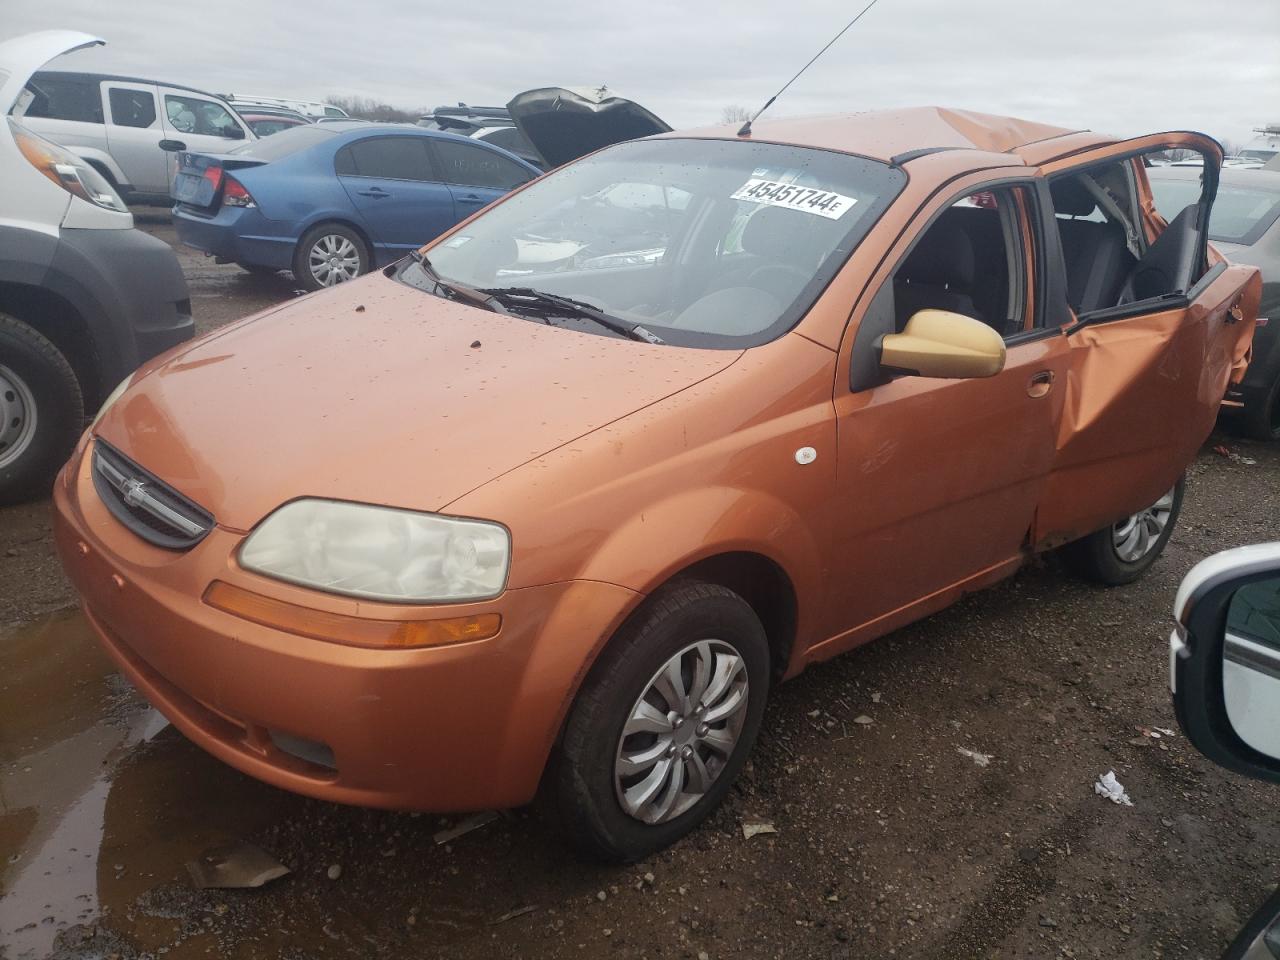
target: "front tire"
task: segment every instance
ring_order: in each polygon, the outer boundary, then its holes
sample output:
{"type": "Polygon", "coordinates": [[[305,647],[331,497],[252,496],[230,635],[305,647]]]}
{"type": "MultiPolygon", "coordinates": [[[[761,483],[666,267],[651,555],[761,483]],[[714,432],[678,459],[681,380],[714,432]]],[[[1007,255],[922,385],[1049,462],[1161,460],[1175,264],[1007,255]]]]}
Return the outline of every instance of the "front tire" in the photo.
{"type": "Polygon", "coordinates": [[[1264,397],[1251,404],[1247,404],[1238,421],[1239,431],[1250,438],[1266,441],[1280,440],[1280,372],[1278,372],[1264,397]]]}
{"type": "Polygon", "coordinates": [[[338,223],[319,224],[307,232],[298,243],[293,260],[294,280],[309,292],[352,280],[369,271],[371,264],[370,252],[364,240],[354,229],[338,223]]]}
{"type": "Polygon", "coordinates": [[[1185,477],[1180,477],[1174,487],[1146,509],[1063,547],[1063,557],[1080,576],[1110,587],[1135,582],[1155,563],[1170,538],[1179,515],[1185,489],[1185,477]]]}
{"type": "Polygon", "coordinates": [[[80,385],[67,359],[46,337],[16,318],[0,312],[0,505],[12,504],[48,494],[55,474],[71,453],[84,422],[83,400],[80,385]]]}
{"type": "Polygon", "coordinates": [[[760,730],[769,683],[769,648],[764,629],[751,607],[735,592],[714,584],[686,580],[657,592],[613,640],[590,673],[571,710],[560,750],[554,785],[558,813],[567,839],[590,859],[623,863],[638,860],[675,842],[695,828],[718,806],[741,770],[760,730]]]}

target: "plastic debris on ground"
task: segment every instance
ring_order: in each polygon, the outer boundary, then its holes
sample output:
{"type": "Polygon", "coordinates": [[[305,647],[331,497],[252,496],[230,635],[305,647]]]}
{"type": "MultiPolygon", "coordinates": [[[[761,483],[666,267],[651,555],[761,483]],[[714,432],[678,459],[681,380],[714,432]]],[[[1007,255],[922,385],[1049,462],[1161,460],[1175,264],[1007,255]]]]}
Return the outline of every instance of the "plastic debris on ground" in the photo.
{"type": "Polygon", "coordinates": [[[497,925],[516,918],[533,912],[538,909],[536,905],[526,905],[510,911],[490,921],[489,925],[497,925]]]}
{"type": "Polygon", "coordinates": [[[1110,800],[1114,803],[1127,806],[1133,806],[1133,803],[1122,784],[1117,780],[1114,771],[1108,771],[1105,775],[1100,775],[1094,785],[1094,789],[1096,794],[1110,800]]]}
{"type": "Polygon", "coordinates": [[[961,747],[955,748],[959,754],[972,760],[978,767],[987,767],[995,755],[988,755],[961,747]]]}
{"type": "Polygon", "coordinates": [[[234,843],[205,851],[196,859],[188,862],[186,866],[194,884],[198,889],[219,888],[226,889],[257,888],[290,873],[289,869],[260,847],[249,843],[234,843]]]}
{"type": "Polygon", "coordinates": [[[1244,456],[1231,450],[1225,444],[1220,444],[1213,447],[1214,452],[1220,456],[1230,460],[1234,463],[1251,466],[1257,463],[1256,459],[1244,456]]]}
{"type": "Polygon", "coordinates": [[[772,822],[758,819],[744,819],[741,826],[744,839],[750,839],[755,836],[763,834],[776,834],[778,831],[772,822]]]}
{"type": "Polygon", "coordinates": [[[436,832],[433,836],[434,843],[439,846],[452,841],[497,819],[500,815],[495,811],[483,811],[467,817],[451,828],[436,832]]]}

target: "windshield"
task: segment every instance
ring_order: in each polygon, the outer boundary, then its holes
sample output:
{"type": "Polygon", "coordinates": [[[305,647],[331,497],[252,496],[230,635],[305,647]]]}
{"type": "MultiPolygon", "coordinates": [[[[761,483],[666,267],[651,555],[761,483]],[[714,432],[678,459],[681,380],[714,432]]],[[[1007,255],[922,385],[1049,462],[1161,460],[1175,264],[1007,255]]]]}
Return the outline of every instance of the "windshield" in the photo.
{"type": "MultiPolygon", "coordinates": [[[[1273,222],[1280,217],[1280,188],[1262,187],[1245,187],[1232,183],[1221,182],[1219,186],[1210,217],[1210,240],[1248,245],[1255,243],[1273,222]]],[[[1185,180],[1168,180],[1152,178],[1151,185],[1157,208],[1168,220],[1187,205],[1198,201],[1201,189],[1199,179],[1185,180]]]]}
{"type": "Polygon", "coordinates": [[[624,143],[559,169],[484,214],[427,253],[440,277],[482,290],[529,289],[576,299],[678,345],[747,347],[775,338],[799,320],[906,182],[904,173],[883,163],[828,151],[773,144],[695,139],[659,139],[624,143]]]}
{"type": "Polygon", "coordinates": [[[228,153],[236,155],[244,155],[265,161],[279,160],[298,151],[306,149],[341,132],[333,126],[311,124],[303,125],[280,131],[266,139],[248,142],[231,149],[228,153]]]}

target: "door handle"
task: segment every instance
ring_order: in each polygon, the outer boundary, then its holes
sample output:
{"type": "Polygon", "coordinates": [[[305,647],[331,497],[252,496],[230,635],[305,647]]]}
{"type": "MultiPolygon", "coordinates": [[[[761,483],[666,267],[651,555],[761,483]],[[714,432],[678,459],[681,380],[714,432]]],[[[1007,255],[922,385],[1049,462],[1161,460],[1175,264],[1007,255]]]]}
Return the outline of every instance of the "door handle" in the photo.
{"type": "Polygon", "coordinates": [[[162,139],[158,144],[161,150],[168,152],[174,152],[185,151],[187,147],[186,143],[182,141],[171,139],[162,139]]]}
{"type": "Polygon", "coordinates": [[[391,197],[390,193],[380,188],[375,187],[370,189],[357,191],[358,195],[376,198],[391,197]]]}
{"type": "Polygon", "coordinates": [[[1036,373],[1030,378],[1027,388],[1028,395],[1033,398],[1040,398],[1045,396],[1051,391],[1055,376],[1052,370],[1044,370],[1036,373]]]}
{"type": "Polygon", "coordinates": [[[483,204],[488,202],[483,198],[474,194],[467,194],[456,198],[458,202],[472,204],[483,204]]]}

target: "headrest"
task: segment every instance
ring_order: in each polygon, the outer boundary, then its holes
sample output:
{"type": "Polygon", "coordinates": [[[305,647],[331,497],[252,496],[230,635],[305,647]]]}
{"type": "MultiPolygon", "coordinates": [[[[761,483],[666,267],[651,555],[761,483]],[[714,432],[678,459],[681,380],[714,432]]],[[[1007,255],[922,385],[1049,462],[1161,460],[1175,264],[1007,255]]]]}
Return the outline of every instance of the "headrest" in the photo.
{"type": "Polygon", "coordinates": [[[1064,177],[1052,182],[1050,186],[1051,195],[1056,213],[1076,217],[1089,216],[1097,206],[1095,198],[1079,180],[1073,177],[1064,177]]]}
{"type": "Polygon", "coordinates": [[[806,240],[805,234],[821,228],[827,221],[808,213],[777,207],[769,206],[754,212],[748,220],[741,239],[743,250],[767,260],[778,262],[795,262],[804,251],[813,249],[814,245],[806,240]]]}
{"type": "Polygon", "coordinates": [[[971,287],[975,274],[975,256],[972,242],[967,232],[956,224],[941,220],[928,231],[923,241],[911,254],[900,275],[912,283],[934,284],[967,289],[971,287]]]}

